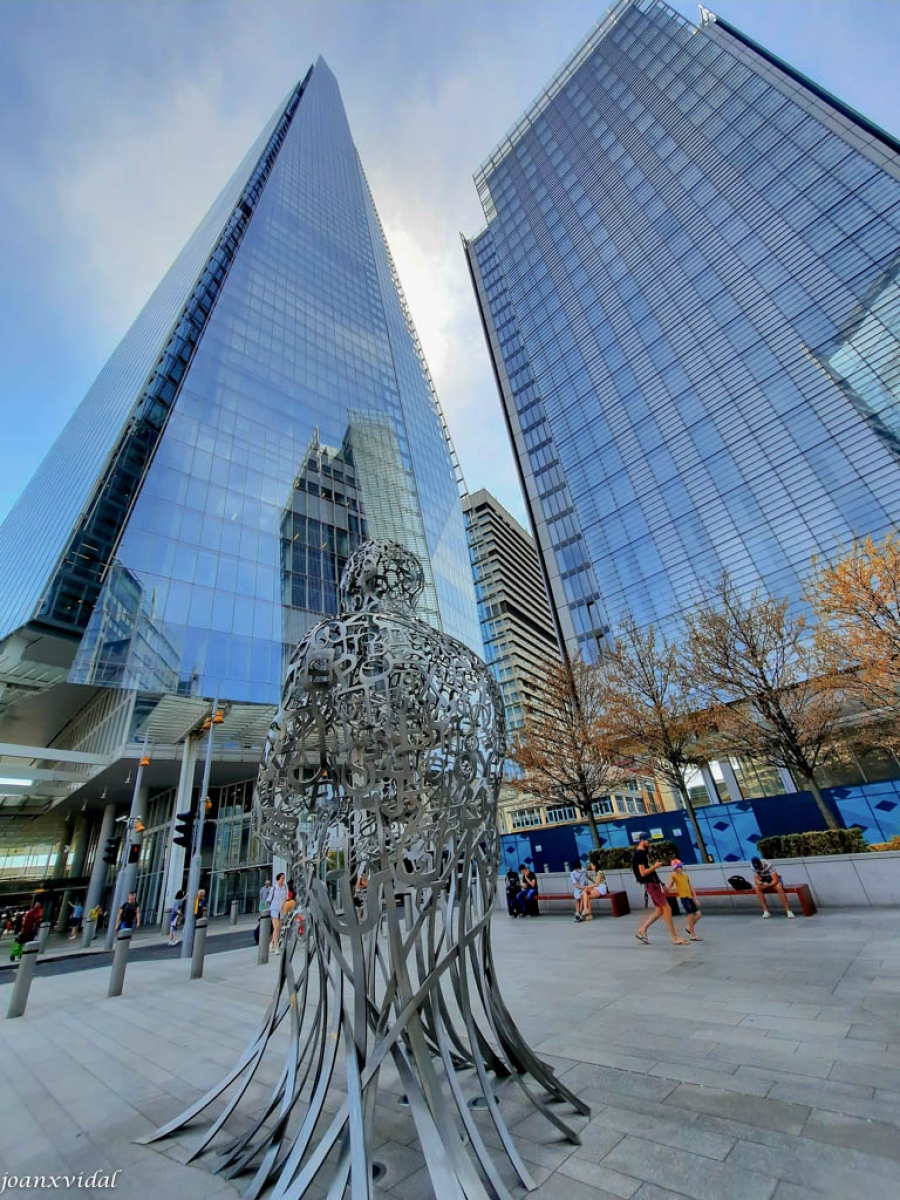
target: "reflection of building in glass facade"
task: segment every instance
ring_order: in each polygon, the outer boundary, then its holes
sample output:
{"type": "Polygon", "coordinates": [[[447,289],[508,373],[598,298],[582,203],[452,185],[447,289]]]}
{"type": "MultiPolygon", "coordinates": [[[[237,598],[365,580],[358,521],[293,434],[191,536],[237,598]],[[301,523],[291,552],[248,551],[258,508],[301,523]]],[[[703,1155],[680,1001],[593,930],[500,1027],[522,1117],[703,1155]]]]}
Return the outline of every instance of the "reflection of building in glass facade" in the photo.
{"type": "Polygon", "coordinates": [[[738,585],[798,596],[813,555],[827,557],[858,534],[882,535],[900,520],[897,375],[900,340],[900,148],[894,140],[706,11],[699,29],[658,0],[622,0],[606,16],[475,175],[488,226],[466,248],[554,608],[567,646],[588,652],[630,610],[641,623],[670,621],[727,568],[738,585]]]}
{"type": "Polygon", "coordinates": [[[168,839],[172,805],[188,806],[202,759],[196,734],[216,690],[226,718],[217,728],[205,870],[243,870],[248,835],[231,828],[227,849],[215,840],[225,821],[249,821],[249,801],[231,804],[225,793],[255,775],[255,765],[280,690],[285,658],[310,624],[337,607],[337,581],[346,558],[365,534],[401,541],[423,559],[428,581],[421,614],[439,628],[481,648],[455,459],[431,381],[350,133],[336,80],[320,59],[284,101],[132,326],[0,529],[0,741],[53,752],[46,764],[33,761],[39,786],[17,788],[14,800],[27,810],[129,799],[130,770],[146,734],[151,765],[144,774],[147,834],[141,858],[142,906],[149,912],[182,882],[168,839]]]}
{"type": "Polygon", "coordinates": [[[346,561],[366,535],[359,488],[351,449],[347,442],[340,448],[322,446],[316,431],[306,453],[301,471],[295,481],[281,520],[281,567],[283,631],[282,640],[287,655],[323,612],[336,612],[338,602],[338,583],[346,561]]]}
{"type": "Polygon", "coordinates": [[[148,688],[155,692],[179,692],[178,654],[157,624],[155,594],[146,597],[137,577],[119,564],[114,564],[109,571],[102,601],[95,611],[95,617],[80,644],[74,673],[83,673],[99,684],[124,688],[148,688]]]}

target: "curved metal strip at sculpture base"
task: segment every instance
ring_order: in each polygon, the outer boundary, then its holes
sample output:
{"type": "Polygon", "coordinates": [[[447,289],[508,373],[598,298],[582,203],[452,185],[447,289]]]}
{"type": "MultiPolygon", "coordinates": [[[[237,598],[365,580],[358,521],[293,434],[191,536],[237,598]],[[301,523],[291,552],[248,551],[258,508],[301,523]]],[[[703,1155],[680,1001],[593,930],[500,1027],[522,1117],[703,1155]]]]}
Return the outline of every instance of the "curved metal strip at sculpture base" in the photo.
{"type": "Polygon", "coordinates": [[[590,1111],[528,1047],[500,997],[490,943],[493,861],[477,846],[464,846],[432,886],[400,893],[389,869],[369,876],[364,905],[357,909],[346,875],[338,881],[344,912],[340,916],[320,881],[311,882],[308,901],[309,935],[302,939],[289,929],[273,998],[257,1033],[236,1066],[195,1105],[142,1141],[153,1142],[183,1130],[221,1101],[221,1111],[200,1134],[189,1161],[211,1149],[260,1072],[267,1050],[276,1054],[286,1024],[288,1044],[277,1080],[260,1115],[240,1136],[219,1138],[215,1170],[227,1178],[250,1175],[244,1198],[252,1200],[273,1184],[272,1200],[300,1200],[314,1180],[329,1187],[329,1197],[372,1195],[371,1151],[380,1073],[391,1060],[404,1091],[437,1200],[511,1199],[471,1102],[478,1097],[523,1187],[536,1186],[505,1122],[499,1096],[514,1086],[566,1138],[577,1145],[579,1137],[557,1110],[560,1101],[583,1115],[590,1111]],[[335,1112],[325,1106],[332,1082],[347,1096],[335,1112]]]}

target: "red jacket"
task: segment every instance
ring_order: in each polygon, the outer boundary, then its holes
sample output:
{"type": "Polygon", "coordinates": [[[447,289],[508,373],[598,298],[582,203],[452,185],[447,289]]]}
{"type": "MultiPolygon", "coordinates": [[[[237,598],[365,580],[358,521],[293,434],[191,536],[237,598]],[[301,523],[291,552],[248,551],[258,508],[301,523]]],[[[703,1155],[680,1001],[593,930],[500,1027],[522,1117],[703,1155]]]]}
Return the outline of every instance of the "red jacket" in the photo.
{"type": "Polygon", "coordinates": [[[33,940],[38,936],[42,917],[42,909],[39,905],[35,905],[29,910],[25,914],[18,940],[24,944],[33,940]]]}

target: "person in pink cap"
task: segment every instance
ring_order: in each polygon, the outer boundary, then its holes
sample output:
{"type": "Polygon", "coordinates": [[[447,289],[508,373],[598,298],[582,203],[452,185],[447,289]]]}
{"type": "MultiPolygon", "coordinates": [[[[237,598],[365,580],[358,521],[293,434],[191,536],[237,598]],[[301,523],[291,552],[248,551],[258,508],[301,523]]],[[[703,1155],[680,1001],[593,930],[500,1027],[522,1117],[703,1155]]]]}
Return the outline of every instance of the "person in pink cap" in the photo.
{"type": "Polygon", "coordinates": [[[667,890],[669,894],[677,897],[684,912],[687,916],[687,926],[685,933],[691,941],[703,941],[695,935],[695,924],[703,917],[699,906],[688,874],[684,869],[680,859],[672,859],[670,865],[673,872],[667,890]]]}

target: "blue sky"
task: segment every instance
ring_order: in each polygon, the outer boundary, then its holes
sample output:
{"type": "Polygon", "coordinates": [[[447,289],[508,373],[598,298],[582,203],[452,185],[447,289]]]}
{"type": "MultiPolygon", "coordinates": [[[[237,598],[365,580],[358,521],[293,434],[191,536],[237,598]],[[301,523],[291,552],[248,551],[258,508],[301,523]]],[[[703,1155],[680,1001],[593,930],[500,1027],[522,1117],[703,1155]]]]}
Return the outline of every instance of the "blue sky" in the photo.
{"type": "MultiPolygon", "coordinates": [[[[483,224],[470,175],[606,8],[580,0],[356,0],[269,0],[263,5],[214,0],[37,0],[31,3],[0,3],[0,136],[4,169],[0,175],[0,346],[3,434],[0,444],[0,520],[5,515],[105,360],[273,109],[320,52],[338,76],[351,124],[470,487],[490,487],[521,520],[523,508],[458,238],[483,224]]],[[[900,78],[895,67],[900,41],[900,5],[892,0],[726,0],[710,7],[894,134],[900,133],[900,78]]],[[[676,8],[696,20],[697,6],[677,0],[676,8]]]]}

